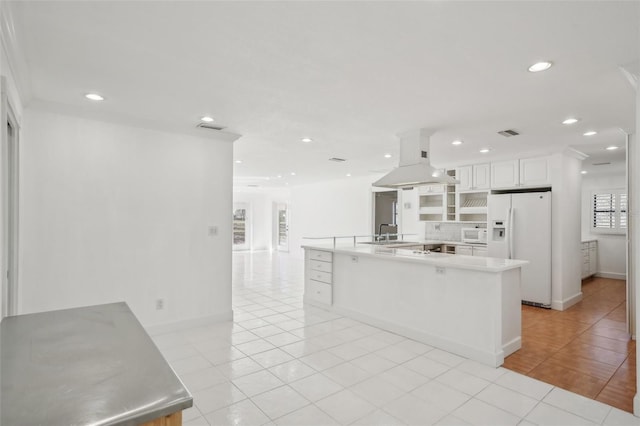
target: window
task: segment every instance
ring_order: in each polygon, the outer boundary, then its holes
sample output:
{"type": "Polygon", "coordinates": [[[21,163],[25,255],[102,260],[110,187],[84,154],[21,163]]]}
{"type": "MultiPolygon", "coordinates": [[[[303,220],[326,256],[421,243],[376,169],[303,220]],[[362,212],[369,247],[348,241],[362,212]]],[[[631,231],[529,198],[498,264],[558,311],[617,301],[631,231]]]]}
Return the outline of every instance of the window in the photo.
{"type": "Polygon", "coordinates": [[[625,233],[627,228],[627,192],[623,189],[614,189],[610,190],[603,190],[592,193],[592,231],[602,233],[625,233]]]}

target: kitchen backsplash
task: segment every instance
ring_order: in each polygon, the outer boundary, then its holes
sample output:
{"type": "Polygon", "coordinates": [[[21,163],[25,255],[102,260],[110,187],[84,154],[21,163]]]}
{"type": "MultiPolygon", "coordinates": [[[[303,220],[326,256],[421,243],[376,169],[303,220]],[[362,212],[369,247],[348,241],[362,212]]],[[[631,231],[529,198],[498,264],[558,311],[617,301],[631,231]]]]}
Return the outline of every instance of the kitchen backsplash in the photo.
{"type": "Polygon", "coordinates": [[[473,222],[457,223],[452,223],[443,222],[439,223],[425,223],[425,239],[430,240],[455,241],[461,241],[461,228],[473,228],[477,227],[482,228],[486,228],[486,223],[482,222],[472,223],[473,222]]]}

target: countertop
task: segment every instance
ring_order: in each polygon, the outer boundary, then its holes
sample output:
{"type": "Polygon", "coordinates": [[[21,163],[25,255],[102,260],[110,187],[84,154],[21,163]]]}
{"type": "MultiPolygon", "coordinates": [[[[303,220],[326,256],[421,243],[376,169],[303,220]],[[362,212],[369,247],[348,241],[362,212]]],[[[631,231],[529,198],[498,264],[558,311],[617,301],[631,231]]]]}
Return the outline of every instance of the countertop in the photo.
{"type": "MultiPolygon", "coordinates": [[[[432,253],[428,254],[420,253],[416,253],[410,249],[395,248],[383,245],[363,244],[359,244],[356,246],[350,245],[338,245],[334,248],[333,245],[303,245],[302,247],[306,249],[313,249],[360,256],[368,256],[389,259],[402,262],[412,262],[423,263],[438,266],[454,268],[475,270],[485,272],[500,272],[512,269],[518,268],[529,263],[528,261],[474,256],[458,255],[442,253],[432,253]]],[[[420,242],[416,244],[424,244],[420,242]]]]}
{"type": "MultiPolygon", "coordinates": [[[[398,246],[411,244],[418,245],[431,245],[429,244],[438,245],[458,245],[473,246],[486,247],[488,243],[473,243],[457,241],[433,240],[421,240],[413,241],[401,240],[397,240],[398,246]]],[[[385,244],[385,246],[393,248],[400,248],[395,246],[395,244],[385,244]]],[[[357,243],[360,244],[368,244],[366,243],[357,243]]]]}
{"type": "Polygon", "coordinates": [[[135,425],[191,407],[193,403],[192,396],[165,360],[125,302],[8,317],[1,323],[1,425],[7,426],[128,425],[135,425]]]}

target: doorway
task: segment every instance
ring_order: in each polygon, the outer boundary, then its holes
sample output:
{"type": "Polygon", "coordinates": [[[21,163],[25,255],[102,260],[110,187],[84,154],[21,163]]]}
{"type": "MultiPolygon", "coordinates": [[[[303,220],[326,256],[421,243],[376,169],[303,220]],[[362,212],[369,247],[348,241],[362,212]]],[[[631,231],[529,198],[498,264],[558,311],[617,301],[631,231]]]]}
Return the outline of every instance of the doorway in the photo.
{"type": "MultiPolygon", "coordinates": [[[[398,234],[398,193],[395,189],[390,191],[374,192],[374,204],[373,208],[374,214],[374,225],[373,234],[380,235],[390,233],[388,234],[398,234]]],[[[398,239],[397,235],[388,237],[393,240],[398,239]]]]}
{"type": "Polygon", "coordinates": [[[287,204],[281,203],[276,203],[275,225],[276,231],[276,246],[278,251],[289,252],[289,213],[287,204]]]}
{"type": "Polygon", "coordinates": [[[251,247],[251,232],[250,217],[249,213],[250,207],[248,203],[234,203],[232,236],[233,250],[249,250],[251,247]]]}

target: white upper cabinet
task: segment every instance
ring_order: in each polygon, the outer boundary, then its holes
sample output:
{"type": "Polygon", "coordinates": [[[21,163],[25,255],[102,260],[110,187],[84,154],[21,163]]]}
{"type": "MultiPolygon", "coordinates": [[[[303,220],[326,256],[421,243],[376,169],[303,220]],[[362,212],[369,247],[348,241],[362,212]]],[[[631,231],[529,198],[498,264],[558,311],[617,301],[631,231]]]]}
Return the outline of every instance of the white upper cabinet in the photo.
{"type": "Polygon", "coordinates": [[[491,183],[493,189],[520,187],[528,187],[550,185],[551,183],[550,174],[549,157],[538,157],[532,158],[491,163],[491,183]]]}
{"type": "Polygon", "coordinates": [[[456,169],[456,178],[461,183],[457,184],[457,191],[464,191],[488,189],[491,187],[490,176],[490,164],[477,164],[477,165],[461,167],[456,169]]]}
{"type": "Polygon", "coordinates": [[[475,190],[486,189],[490,189],[491,185],[490,176],[490,164],[479,164],[473,166],[473,188],[471,188],[475,190]]]}
{"type": "Polygon", "coordinates": [[[456,179],[460,182],[457,186],[457,190],[460,191],[470,190],[472,187],[472,166],[461,167],[456,169],[456,179]]]}
{"type": "Polygon", "coordinates": [[[520,164],[519,181],[521,186],[537,186],[550,184],[550,170],[548,157],[536,157],[538,158],[521,159],[520,164]]]}

